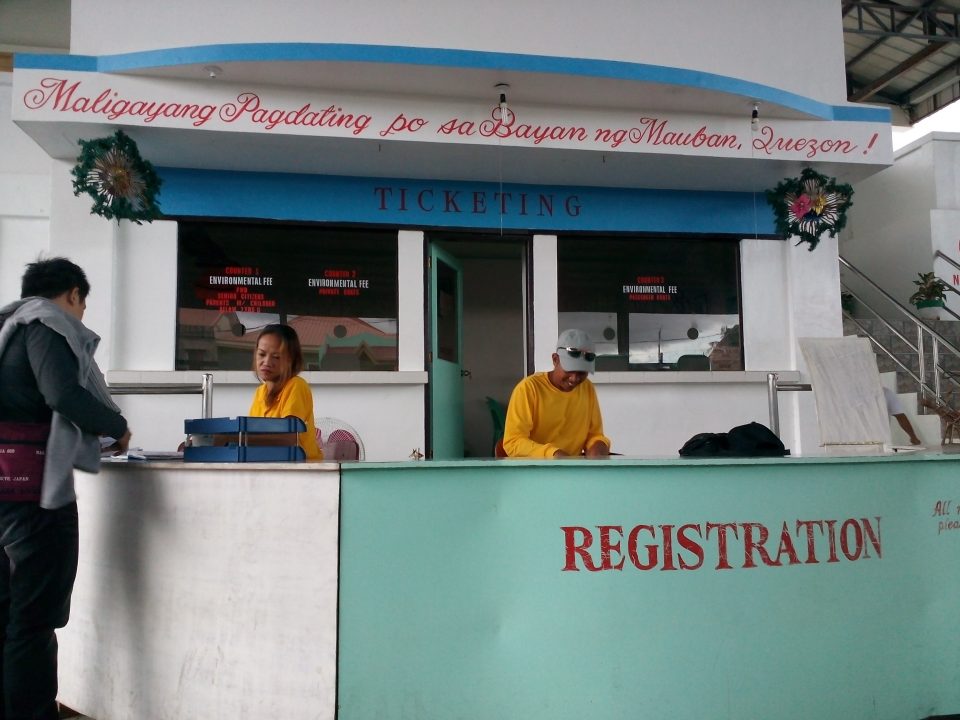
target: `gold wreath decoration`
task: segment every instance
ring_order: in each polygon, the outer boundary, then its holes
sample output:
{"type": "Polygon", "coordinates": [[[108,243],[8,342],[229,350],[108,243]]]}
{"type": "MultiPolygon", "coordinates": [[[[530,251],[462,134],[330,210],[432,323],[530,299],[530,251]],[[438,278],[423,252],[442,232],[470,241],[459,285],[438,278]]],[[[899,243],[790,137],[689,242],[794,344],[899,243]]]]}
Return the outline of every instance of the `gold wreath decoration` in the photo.
{"type": "Polygon", "coordinates": [[[110,219],[127,219],[140,224],[144,220],[148,222],[161,217],[157,198],[161,181],[151,163],[141,158],[136,142],[118,129],[112,136],[91,140],[80,140],[81,153],[72,172],[74,177],[73,186],[75,196],[87,193],[95,200],[90,212],[110,219]]]}

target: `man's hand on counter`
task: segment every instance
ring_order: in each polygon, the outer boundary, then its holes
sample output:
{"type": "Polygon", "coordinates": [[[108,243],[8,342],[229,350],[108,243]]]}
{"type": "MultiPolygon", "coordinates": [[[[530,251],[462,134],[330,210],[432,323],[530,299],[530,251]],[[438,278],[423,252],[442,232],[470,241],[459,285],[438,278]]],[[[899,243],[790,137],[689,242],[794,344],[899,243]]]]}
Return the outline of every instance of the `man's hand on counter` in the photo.
{"type": "Polygon", "coordinates": [[[585,454],[587,458],[604,458],[609,457],[610,453],[608,445],[602,441],[597,441],[587,449],[585,454]]]}
{"type": "Polygon", "coordinates": [[[118,455],[127,452],[131,437],[131,433],[128,427],[123,436],[111,443],[106,445],[103,445],[104,440],[108,440],[108,438],[101,438],[101,455],[118,455]]]}

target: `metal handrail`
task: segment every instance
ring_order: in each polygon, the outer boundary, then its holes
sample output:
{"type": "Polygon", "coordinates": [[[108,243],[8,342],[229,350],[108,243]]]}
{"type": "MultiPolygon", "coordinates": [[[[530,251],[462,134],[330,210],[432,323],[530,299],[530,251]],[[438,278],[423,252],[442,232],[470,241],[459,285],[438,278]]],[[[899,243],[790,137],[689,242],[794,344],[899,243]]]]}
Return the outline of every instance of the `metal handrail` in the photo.
{"type": "MultiPolygon", "coordinates": [[[[940,258],[952,265],[955,269],[960,270],[960,263],[944,253],[940,250],[937,250],[934,254],[934,259],[940,258]]],[[[957,319],[960,320],[960,315],[945,305],[944,305],[943,309],[957,319]]],[[[960,290],[950,283],[943,281],[951,291],[960,294],[960,290]]]]}
{"type": "MultiPolygon", "coordinates": [[[[906,344],[918,357],[919,376],[911,371],[887,349],[859,322],[848,313],[844,312],[845,316],[853,320],[864,334],[918,384],[922,396],[932,395],[938,405],[945,405],[940,381],[942,376],[959,388],[960,384],[940,363],[940,345],[960,359],[960,349],[933,328],[920,320],[896,299],[843,257],[838,255],[839,263],[848,269],[875,291],[913,324],[917,333],[916,345],[909,341],[860,296],[855,293],[845,284],[841,283],[844,290],[852,296],[890,331],[906,344]],[[924,333],[930,334],[932,346],[932,354],[933,388],[926,383],[927,369],[924,333]]],[[[956,265],[953,260],[937,251],[937,255],[956,265]]],[[[960,316],[948,308],[943,308],[959,320],[960,316]]]]}
{"type": "Polygon", "coordinates": [[[838,256],[839,262],[869,284],[874,289],[893,304],[896,309],[917,326],[922,328],[946,347],[958,357],[960,357],[960,349],[955,346],[938,332],[920,321],[917,317],[891,295],[884,290],[872,280],[851,264],[843,256],[838,256]]]}
{"type": "Polygon", "coordinates": [[[778,392],[783,391],[808,391],[812,390],[812,385],[808,383],[790,383],[788,382],[780,383],[778,374],[770,371],[767,375],[768,408],[769,420],[769,426],[772,432],[779,437],[780,433],[778,392]]]}
{"type": "Polygon", "coordinates": [[[202,382],[198,384],[190,383],[120,384],[107,385],[111,395],[182,395],[197,394],[201,395],[201,418],[212,418],[213,388],[212,373],[202,373],[202,382]]]}
{"type": "MultiPolygon", "coordinates": [[[[849,319],[861,329],[867,338],[875,345],[877,349],[884,353],[886,357],[897,365],[907,374],[922,388],[933,394],[933,389],[926,385],[924,381],[900,360],[887,348],[881,343],[855,318],[847,313],[844,314],[849,319]]],[[[951,374],[945,371],[946,376],[951,374]]],[[[912,348],[914,346],[908,344],[912,348]]],[[[960,383],[957,383],[959,388],[960,383]]]]}
{"type": "Polygon", "coordinates": [[[952,265],[958,270],[960,270],[960,264],[955,260],[941,251],[942,250],[937,250],[934,254],[934,259],[940,258],[952,265]]]}
{"type": "MultiPolygon", "coordinates": [[[[915,354],[922,351],[909,340],[897,329],[882,316],[877,315],[876,319],[880,321],[888,331],[895,335],[909,347],[915,354]]],[[[868,303],[859,295],[846,287],[847,292],[860,303],[872,311],[868,303]]],[[[864,332],[868,332],[856,319],[850,316],[850,319],[854,321],[864,332]]]]}

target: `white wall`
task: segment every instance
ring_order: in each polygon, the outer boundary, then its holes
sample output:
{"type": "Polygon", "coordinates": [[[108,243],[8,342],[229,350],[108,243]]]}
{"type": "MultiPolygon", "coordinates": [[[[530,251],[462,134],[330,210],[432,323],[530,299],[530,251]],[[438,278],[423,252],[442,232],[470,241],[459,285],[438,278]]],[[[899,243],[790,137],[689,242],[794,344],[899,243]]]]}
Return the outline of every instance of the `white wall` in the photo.
{"type": "Polygon", "coordinates": [[[743,316],[742,329],[745,370],[766,370],[793,367],[789,344],[790,332],[790,312],[784,291],[788,284],[787,265],[788,247],[786,243],[766,240],[746,239],[741,241],[741,285],[743,316]]]}
{"type": "MultiPolygon", "coordinates": [[[[916,288],[913,283],[918,273],[931,271],[952,284],[960,286],[960,271],[943,260],[934,260],[934,254],[938,249],[960,263],[960,134],[934,132],[914,141],[897,152],[893,166],[857,184],[847,227],[842,235],[840,253],[908,308],[908,298],[916,288]]],[[[960,298],[948,293],[947,306],[960,313],[960,298]]]]}
{"type": "Polygon", "coordinates": [[[0,306],[20,297],[20,280],[25,264],[33,261],[49,247],[50,183],[50,158],[19,128],[10,121],[11,109],[11,73],[0,73],[0,306]]]}
{"type": "Polygon", "coordinates": [[[907,146],[896,153],[894,165],[856,184],[847,226],[841,235],[840,253],[853,264],[904,305],[915,288],[912,283],[918,273],[932,270],[931,211],[938,207],[939,184],[934,169],[934,157],[939,151],[929,136],[907,146]]]}
{"type": "Polygon", "coordinates": [[[558,294],[556,278],[558,266],[557,255],[557,237],[553,235],[534,235],[532,242],[532,272],[534,277],[532,302],[533,306],[533,362],[535,371],[546,371],[552,368],[552,355],[555,350],[555,341],[559,335],[558,294]]]}
{"type": "Polygon", "coordinates": [[[115,296],[113,326],[116,334],[113,344],[113,355],[108,366],[112,370],[169,371],[174,369],[177,297],[177,222],[156,221],[140,226],[127,222],[119,224],[116,255],[115,296]]]}
{"type": "MultiPolygon", "coordinates": [[[[933,175],[935,179],[935,204],[930,214],[932,252],[940,251],[960,263],[960,133],[934,135],[930,143],[933,153],[933,175]]],[[[933,268],[937,275],[960,289],[960,270],[941,259],[936,259],[933,268]]],[[[956,312],[960,312],[960,298],[953,294],[948,294],[948,306],[956,312]]]]}
{"type": "Polygon", "coordinates": [[[598,4],[572,0],[538,0],[522,3],[506,0],[478,3],[420,0],[416,4],[369,0],[342,3],[276,2],[267,13],[260,4],[251,2],[172,0],[162,3],[131,3],[120,0],[85,0],[73,4],[71,53],[95,55],[212,44],[291,42],[374,44],[475,50],[617,60],[699,70],[750,80],[833,103],[846,102],[841,16],[837,0],[768,0],[746,3],[741,0],[673,0],[669,2],[614,0],[598,4]]]}
{"type": "MultiPolygon", "coordinates": [[[[655,457],[678,457],[679,448],[695,434],[707,432],[728,432],[732,427],[755,421],[769,426],[769,417],[766,384],[758,379],[752,382],[719,382],[708,379],[697,381],[680,377],[686,373],[657,373],[662,378],[640,385],[610,382],[597,375],[594,380],[603,416],[605,433],[611,438],[613,451],[628,456],[655,457]]],[[[796,437],[794,417],[783,406],[787,399],[781,396],[781,438],[794,455],[799,452],[800,446],[796,437]]],[[[816,444],[808,448],[815,452],[816,444]]]]}

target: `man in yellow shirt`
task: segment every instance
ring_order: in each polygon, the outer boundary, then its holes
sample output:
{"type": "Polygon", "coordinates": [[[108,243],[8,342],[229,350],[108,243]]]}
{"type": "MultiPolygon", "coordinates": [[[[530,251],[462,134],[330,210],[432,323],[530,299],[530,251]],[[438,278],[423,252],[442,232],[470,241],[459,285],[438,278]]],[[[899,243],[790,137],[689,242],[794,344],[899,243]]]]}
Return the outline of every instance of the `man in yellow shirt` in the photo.
{"type": "Polygon", "coordinates": [[[515,388],[510,398],[506,419],[503,446],[508,456],[542,458],[574,456],[605,457],[609,455],[611,441],[603,434],[602,419],[594,387],[586,376],[594,371],[595,347],[586,332],[576,329],[563,331],[558,339],[555,352],[552,356],[553,370],[525,377],[515,388]]]}

